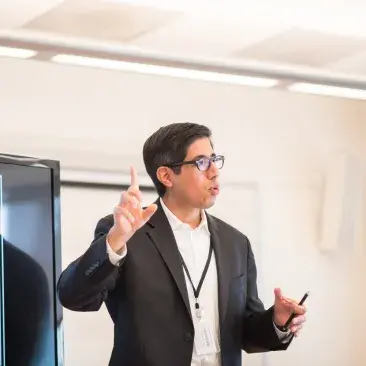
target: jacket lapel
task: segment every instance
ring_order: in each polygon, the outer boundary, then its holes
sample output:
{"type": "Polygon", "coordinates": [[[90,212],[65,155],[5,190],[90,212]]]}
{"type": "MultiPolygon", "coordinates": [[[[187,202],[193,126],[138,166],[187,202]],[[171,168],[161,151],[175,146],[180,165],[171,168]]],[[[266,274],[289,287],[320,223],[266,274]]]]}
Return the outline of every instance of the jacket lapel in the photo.
{"type": "Polygon", "coordinates": [[[217,270],[218,278],[218,294],[219,312],[220,326],[222,330],[223,327],[227,310],[229,292],[230,280],[230,260],[227,249],[225,245],[225,240],[221,235],[219,230],[217,221],[214,218],[207,214],[208,224],[211,235],[211,240],[213,245],[216,261],[217,270]]]}
{"type": "MultiPolygon", "coordinates": [[[[178,247],[172,230],[167,218],[162,208],[159,200],[157,200],[158,209],[146,225],[147,229],[147,234],[151,239],[159,251],[169,270],[175,282],[184,302],[191,320],[192,317],[187,289],[182,265],[178,247]]],[[[228,251],[225,247],[225,240],[219,230],[217,221],[206,212],[209,230],[211,235],[211,239],[215,255],[218,278],[218,292],[219,312],[220,326],[223,327],[227,310],[230,281],[230,257],[228,251]]]]}
{"type": "Polygon", "coordinates": [[[188,312],[192,320],[188,294],[181,260],[181,259],[176,241],[173,232],[166,216],[162,208],[159,199],[155,202],[158,206],[158,210],[151,218],[147,224],[147,234],[151,239],[159,251],[169,270],[176,284],[186,306],[188,312]]]}

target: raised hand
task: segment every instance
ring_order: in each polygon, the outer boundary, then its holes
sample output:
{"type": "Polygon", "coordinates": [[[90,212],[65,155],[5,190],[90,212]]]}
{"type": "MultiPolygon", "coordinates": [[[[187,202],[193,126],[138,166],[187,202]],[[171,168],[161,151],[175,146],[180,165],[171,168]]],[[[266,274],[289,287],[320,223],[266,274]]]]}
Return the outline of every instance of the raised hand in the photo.
{"type": "Polygon", "coordinates": [[[136,231],[142,227],[151,217],[157,211],[157,204],[152,204],[144,209],[141,206],[142,199],[140,190],[139,189],[137,172],[132,166],[130,172],[131,178],[131,184],[127,191],[122,192],[118,205],[114,209],[113,215],[114,217],[114,224],[109,233],[108,234],[108,243],[115,252],[120,252],[125,248],[126,244],[136,231]]]}
{"type": "Polygon", "coordinates": [[[288,298],[284,297],[280,289],[276,288],[274,291],[275,296],[274,311],[274,321],[276,325],[283,327],[293,312],[297,315],[295,317],[292,321],[288,329],[296,336],[298,336],[303,324],[306,320],[305,314],[307,310],[304,305],[300,306],[295,300],[288,298]]]}

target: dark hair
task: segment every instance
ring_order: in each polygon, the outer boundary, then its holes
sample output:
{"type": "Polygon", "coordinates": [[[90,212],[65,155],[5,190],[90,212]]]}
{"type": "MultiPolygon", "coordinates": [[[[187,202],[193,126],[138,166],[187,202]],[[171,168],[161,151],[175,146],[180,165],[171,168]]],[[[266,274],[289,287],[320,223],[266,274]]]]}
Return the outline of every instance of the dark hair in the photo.
{"type": "MultiPolygon", "coordinates": [[[[209,128],[203,125],[186,122],[184,123],[174,123],[160,128],[147,139],[143,147],[143,158],[146,170],[153,182],[160,197],[164,195],[166,191],[166,187],[158,180],[156,172],[159,167],[182,161],[185,159],[189,146],[198,139],[211,137],[211,132],[209,128]]],[[[174,168],[177,175],[181,172],[181,167],[174,168]]]]}

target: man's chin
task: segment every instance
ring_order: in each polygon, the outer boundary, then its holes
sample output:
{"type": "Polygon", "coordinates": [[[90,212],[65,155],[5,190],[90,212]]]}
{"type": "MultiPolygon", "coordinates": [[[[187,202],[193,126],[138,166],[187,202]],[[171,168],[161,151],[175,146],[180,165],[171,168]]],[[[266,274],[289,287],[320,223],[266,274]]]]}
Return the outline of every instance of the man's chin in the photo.
{"type": "Polygon", "coordinates": [[[204,202],[204,207],[201,208],[205,209],[208,209],[214,206],[216,202],[216,197],[210,197],[209,199],[204,202]]]}

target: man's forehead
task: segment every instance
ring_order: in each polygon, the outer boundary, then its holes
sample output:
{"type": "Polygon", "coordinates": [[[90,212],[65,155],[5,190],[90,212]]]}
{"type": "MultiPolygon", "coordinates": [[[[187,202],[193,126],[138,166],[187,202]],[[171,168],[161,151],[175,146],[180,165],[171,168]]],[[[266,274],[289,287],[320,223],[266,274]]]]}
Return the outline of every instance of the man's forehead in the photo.
{"type": "Polygon", "coordinates": [[[203,138],[205,139],[201,139],[197,140],[190,145],[187,151],[187,157],[204,156],[211,156],[214,152],[211,142],[208,138],[203,138]]]}

